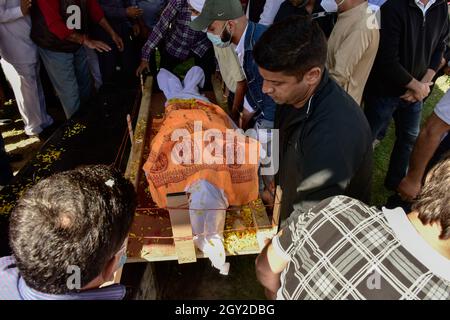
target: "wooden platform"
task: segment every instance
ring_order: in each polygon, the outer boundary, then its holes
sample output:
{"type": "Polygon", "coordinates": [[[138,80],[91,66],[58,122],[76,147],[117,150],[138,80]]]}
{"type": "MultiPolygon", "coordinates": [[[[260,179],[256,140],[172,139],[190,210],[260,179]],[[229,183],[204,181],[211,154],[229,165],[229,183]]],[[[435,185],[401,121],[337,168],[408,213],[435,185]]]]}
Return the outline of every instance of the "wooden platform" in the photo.
{"type": "MultiPolygon", "coordinates": [[[[150,195],[147,182],[142,167],[148,156],[152,139],[157,133],[162,123],[165,99],[162,93],[151,94],[153,78],[149,77],[146,81],[134,135],[134,142],[130,155],[126,172],[126,177],[132,181],[138,193],[138,206],[134,222],[128,238],[127,263],[177,260],[181,263],[195,262],[196,258],[203,258],[203,253],[197,250],[189,255],[190,242],[192,243],[192,230],[190,226],[187,200],[179,197],[175,200],[181,209],[170,212],[166,210],[157,208],[150,195]],[[180,251],[182,244],[184,249],[180,251]]],[[[261,201],[255,201],[247,206],[240,208],[232,208],[228,211],[224,236],[228,255],[243,255],[259,253],[263,249],[265,239],[270,238],[278,231],[279,206],[274,207],[274,217],[268,215],[261,201]]],[[[215,93],[211,92],[207,94],[211,101],[222,99],[222,92],[217,81],[213,81],[215,93]]]]}

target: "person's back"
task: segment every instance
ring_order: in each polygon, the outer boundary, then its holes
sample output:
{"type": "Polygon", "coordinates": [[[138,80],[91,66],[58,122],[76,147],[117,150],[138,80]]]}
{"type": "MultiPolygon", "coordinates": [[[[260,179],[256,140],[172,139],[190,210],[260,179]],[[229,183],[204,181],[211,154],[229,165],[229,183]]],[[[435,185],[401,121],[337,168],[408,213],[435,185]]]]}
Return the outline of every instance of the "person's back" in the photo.
{"type": "Polygon", "coordinates": [[[282,286],[276,298],[289,300],[298,299],[357,300],[361,299],[376,300],[418,299],[423,300],[450,299],[450,261],[433,250],[418,234],[402,209],[380,211],[376,208],[371,208],[359,201],[342,196],[325,201],[305,215],[293,216],[291,225],[272,243],[289,256],[290,262],[281,276],[282,286]],[[305,243],[300,247],[294,247],[291,243],[305,243]]]}
{"type": "Polygon", "coordinates": [[[372,208],[357,200],[342,196],[327,199],[308,212],[294,212],[287,226],[276,235],[257,259],[257,277],[267,290],[268,297],[282,299],[332,299],[347,300],[351,299],[428,300],[450,300],[450,224],[449,213],[450,153],[428,174],[424,186],[410,213],[406,214],[403,209],[397,208],[393,210],[372,208]]]}
{"type": "Polygon", "coordinates": [[[41,181],[23,196],[14,210],[10,222],[9,238],[14,255],[0,258],[0,300],[74,300],[123,299],[127,290],[121,285],[98,288],[103,284],[111,280],[115,271],[125,262],[126,255],[124,243],[134,216],[136,204],[135,193],[132,185],[117,171],[107,166],[91,166],[58,174],[41,181]]]}

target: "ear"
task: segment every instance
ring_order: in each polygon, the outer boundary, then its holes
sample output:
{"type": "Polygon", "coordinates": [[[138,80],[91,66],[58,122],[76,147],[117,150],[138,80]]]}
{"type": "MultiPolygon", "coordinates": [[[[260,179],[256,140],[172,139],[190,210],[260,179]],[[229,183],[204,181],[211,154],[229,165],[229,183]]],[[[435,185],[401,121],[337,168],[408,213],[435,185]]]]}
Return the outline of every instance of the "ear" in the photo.
{"type": "Polygon", "coordinates": [[[230,33],[234,33],[235,30],[236,32],[236,21],[234,20],[229,20],[227,23],[228,30],[230,33]]]}
{"type": "Polygon", "coordinates": [[[106,282],[113,281],[114,279],[114,274],[116,267],[119,262],[120,257],[117,254],[110,259],[104,268],[102,272],[102,277],[105,283],[106,282]]]}
{"type": "Polygon", "coordinates": [[[314,67],[307,72],[304,77],[305,81],[310,85],[315,85],[320,82],[320,81],[322,77],[322,69],[318,67],[314,67]]]}

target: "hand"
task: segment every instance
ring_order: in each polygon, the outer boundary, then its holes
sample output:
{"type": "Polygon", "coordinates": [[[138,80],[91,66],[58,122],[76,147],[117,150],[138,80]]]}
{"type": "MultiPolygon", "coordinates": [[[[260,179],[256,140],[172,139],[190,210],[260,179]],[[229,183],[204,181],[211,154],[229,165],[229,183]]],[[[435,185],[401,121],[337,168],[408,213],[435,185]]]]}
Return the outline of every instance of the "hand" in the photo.
{"type": "Polygon", "coordinates": [[[411,86],[409,86],[409,90],[400,98],[409,101],[406,99],[412,100],[413,97],[416,101],[422,101],[427,97],[428,97],[431,91],[430,86],[432,86],[434,82],[420,82],[416,80],[413,80],[413,82],[411,86]]]}
{"type": "Polygon", "coordinates": [[[132,18],[130,19],[135,19],[139,17],[143,14],[143,10],[137,7],[129,7],[127,8],[126,9],[126,13],[127,17],[132,18]]]}
{"type": "Polygon", "coordinates": [[[83,45],[91,49],[98,50],[96,51],[103,52],[107,52],[111,51],[111,48],[105,43],[101,41],[93,40],[89,39],[85,39],[83,45]]]}
{"type": "Polygon", "coordinates": [[[141,30],[140,29],[139,23],[138,25],[137,23],[132,26],[133,32],[134,37],[140,36],[139,35],[141,30]]]}
{"type": "Polygon", "coordinates": [[[401,95],[401,99],[402,99],[408,102],[413,103],[417,102],[418,100],[415,98],[414,91],[410,90],[407,90],[405,94],[402,97],[401,95]]]}
{"type": "Polygon", "coordinates": [[[141,60],[141,63],[136,72],[136,76],[139,77],[140,77],[146,69],[147,72],[151,71],[149,69],[149,62],[146,60],[141,60]]]}
{"type": "Polygon", "coordinates": [[[116,33],[114,33],[111,37],[113,41],[116,45],[120,52],[121,50],[121,53],[124,49],[124,45],[122,40],[120,36],[116,33]]]}
{"type": "Polygon", "coordinates": [[[32,0],[21,0],[20,7],[23,15],[25,16],[29,14],[30,9],[32,6],[32,0]]]}
{"type": "Polygon", "coordinates": [[[417,198],[420,192],[422,186],[420,181],[416,181],[408,176],[406,176],[401,182],[398,187],[397,190],[403,200],[411,202],[412,201],[417,198]]]}

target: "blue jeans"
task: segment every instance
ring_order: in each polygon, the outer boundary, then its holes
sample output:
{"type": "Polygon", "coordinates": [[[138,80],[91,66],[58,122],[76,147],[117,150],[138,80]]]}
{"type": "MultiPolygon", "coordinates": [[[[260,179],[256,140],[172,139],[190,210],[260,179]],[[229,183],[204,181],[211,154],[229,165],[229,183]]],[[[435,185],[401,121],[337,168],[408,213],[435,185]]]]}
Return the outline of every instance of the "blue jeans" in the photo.
{"type": "Polygon", "coordinates": [[[410,156],[414,146],[420,130],[420,124],[423,102],[409,103],[397,97],[368,97],[366,100],[365,114],[371,127],[373,140],[377,139],[390,122],[391,118],[394,118],[395,125],[396,141],[391,155],[389,167],[385,181],[385,186],[391,190],[395,190],[407,172],[410,156]]]}
{"type": "Polygon", "coordinates": [[[2,136],[0,132],[0,186],[3,186],[8,184],[12,178],[13,174],[10,166],[9,163],[8,157],[4,147],[4,141],[2,136]]]}
{"type": "Polygon", "coordinates": [[[51,81],[55,89],[60,100],[67,118],[70,119],[79,108],[82,101],[86,100],[90,97],[92,90],[92,81],[85,49],[82,46],[78,51],[71,53],[58,52],[45,49],[39,47],[39,52],[51,81]]]}

